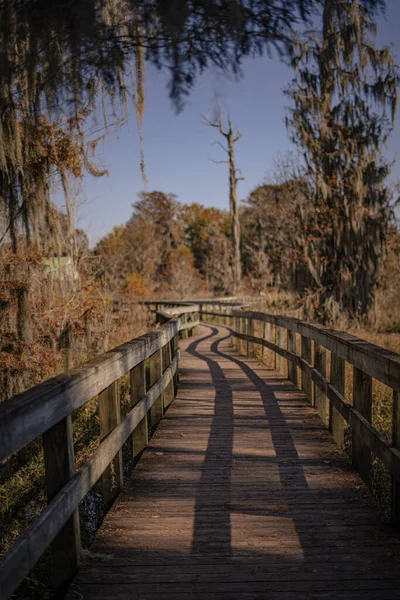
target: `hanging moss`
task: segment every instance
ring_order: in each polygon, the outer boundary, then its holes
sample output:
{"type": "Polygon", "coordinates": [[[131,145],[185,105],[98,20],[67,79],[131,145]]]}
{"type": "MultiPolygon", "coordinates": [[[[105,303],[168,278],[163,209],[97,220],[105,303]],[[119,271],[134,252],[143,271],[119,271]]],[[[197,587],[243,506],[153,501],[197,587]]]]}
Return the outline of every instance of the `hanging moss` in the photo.
{"type": "Polygon", "coordinates": [[[397,101],[397,73],[393,58],[388,48],[378,49],[373,42],[376,29],[371,10],[359,0],[324,0],[322,35],[311,34],[298,41],[293,49],[293,65],[299,72],[288,92],[294,103],[288,121],[293,140],[303,149],[308,174],[313,188],[308,207],[303,205],[300,213],[303,235],[303,258],[309,272],[304,287],[309,289],[308,306],[313,314],[326,321],[332,321],[344,314],[351,318],[365,317],[372,305],[381,263],[385,252],[385,242],[390,216],[390,191],[386,180],[390,167],[381,153],[391,132],[397,101]]]}

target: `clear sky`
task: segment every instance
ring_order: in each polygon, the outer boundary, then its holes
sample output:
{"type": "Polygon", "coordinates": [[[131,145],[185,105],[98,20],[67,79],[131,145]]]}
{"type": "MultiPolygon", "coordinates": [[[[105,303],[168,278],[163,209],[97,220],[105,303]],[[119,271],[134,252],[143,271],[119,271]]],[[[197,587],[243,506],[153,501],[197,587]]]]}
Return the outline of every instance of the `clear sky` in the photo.
{"type": "MultiPolygon", "coordinates": [[[[210,159],[225,159],[223,151],[212,143],[221,137],[217,130],[202,125],[200,115],[211,110],[214,105],[215,92],[219,95],[224,109],[230,112],[234,125],[242,129],[243,135],[236,147],[237,164],[246,180],[239,183],[239,197],[244,199],[253,188],[262,182],[278,155],[292,149],[284,123],[285,109],[289,102],[281,93],[293,77],[293,72],[278,60],[265,57],[244,61],[244,77],[238,82],[215,70],[210,71],[200,79],[191,94],[182,113],[177,115],[171,105],[166,88],[167,76],[152,68],[148,69],[146,79],[146,110],[144,128],[144,147],[149,191],[155,189],[176,194],[181,202],[188,203],[196,202],[221,208],[228,208],[228,165],[211,163],[210,159]]],[[[116,225],[124,223],[131,214],[131,204],[136,200],[138,192],[144,189],[139,166],[139,145],[134,112],[132,108],[128,126],[106,139],[96,153],[111,175],[97,179],[90,176],[85,177],[77,225],[86,229],[93,244],[116,225]]],[[[379,43],[392,44],[398,63],[400,62],[400,0],[387,0],[386,16],[379,19],[379,43]]],[[[398,159],[393,176],[400,178],[400,114],[388,148],[389,157],[398,159]]]]}

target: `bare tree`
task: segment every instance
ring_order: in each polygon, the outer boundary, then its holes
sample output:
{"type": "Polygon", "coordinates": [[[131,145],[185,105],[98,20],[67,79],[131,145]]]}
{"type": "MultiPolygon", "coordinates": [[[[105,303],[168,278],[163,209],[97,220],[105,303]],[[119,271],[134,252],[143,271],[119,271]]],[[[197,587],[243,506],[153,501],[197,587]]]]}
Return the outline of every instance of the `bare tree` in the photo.
{"type": "Polygon", "coordinates": [[[202,114],[203,124],[211,127],[217,128],[226,140],[226,146],[219,142],[216,143],[228,154],[228,160],[224,161],[212,161],[218,164],[229,164],[229,208],[232,221],[232,238],[234,262],[234,293],[239,290],[241,282],[241,270],[240,237],[240,230],[239,209],[237,199],[237,182],[245,179],[237,174],[241,172],[235,167],[235,160],[234,147],[236,142],[241,138],[242,134],[239,129],[234,133],[231,119],[228,113],[227,120],[228,125],[226,129],[223,122],[221,105],[217,97],[215,114],[213,118],[208,118],[202,114]]]}

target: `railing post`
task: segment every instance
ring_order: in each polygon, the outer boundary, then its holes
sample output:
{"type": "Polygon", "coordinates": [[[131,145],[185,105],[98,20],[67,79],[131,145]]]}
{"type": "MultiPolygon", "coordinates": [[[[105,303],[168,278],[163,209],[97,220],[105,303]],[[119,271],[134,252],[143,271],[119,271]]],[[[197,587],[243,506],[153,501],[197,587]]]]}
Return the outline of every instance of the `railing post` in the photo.
{"type": "MultiPolygon", "coordinates": [[[[45,469],[45,478],[48,501],[50,502],[66,483],[73,477],[75,470],[74,448],[71,416],[68,416],[42,435],[45,469]]],[[[51,545],[54,587],[61,594],[75,574],[79,566],[81,549],[80,536],[79,513],[77,509],[55,538],[51,545]]]]}
{"type": "MultiPolygon", "coordinates": [[[[262,338],[263,340],[267,340],[267,334],[268,326],[271,325],[266,322],[263,322],[263,325],[262,330],[263,328],[262,338]]],[[[261,353],[261,359],[264,364],[266,363],[267,349],[265,346],[262,346],[261,353]]],[[[270,334],[268,337],[269,338],[270,338],[270,334]]]]}
{"type": "MultiPolygon", "coordinates": [[[[145,361],[143,361],[130,371],[130,394],[132,407],[136,405],[144,396],[146,393],[146,384],[145,361]]],[[[132,437],[132,443],[133,457],[136,458],[144,449],[148,444],[148,419],[146,414],[133,432],[132,437]]]]}
{"type": "MultiPolygon", "coordinates": [[[[311,376],[303,371],[302,374],[302,390],[312,406],[314,405],[313,392],[313,388],[311,376]]],[[[312,340],[301,335],[301,347],[302,357],[306,362],[312,366],[312,340]]]]}
{"type": "MultiPolygon", "coordinates": [[[[246,354],[247,344],[246,340],[242,339],[241,341],[240,339],[240,352],[243,356],[244,355],[246,354]]],[[[240,320],[241,327],[240,327],[242,335],[246,335],[246,319],[243,317],[241,317],[240,320]]]]}
{"type": "MultiPolygon", "coordinates": [[[[150,387],[152,387],[160,378],[162,374],[162,350],[159,350],[150,357],[150,387]]],[[[155,427],[163,417],[163,392],[160,395],[151,407],[150,414],[151,428],[154,429],[155,427]]]]}
{"type": "MultiPolygon", "coordinates": [[[[283,356],[278,353],[276,353],[276,368],[280,374],[284,374],[285,369],[284,368],[284,360],[283,356]]],[[[282,327],[276,326],[276,344],[279,348],[283,348],[283,331],[282,327]]]]}
{"type": "MultiPolygon", "coordinates": [[[[247,335],[254,336],[254,320],[250,317],[247,321],[247,335]]],[[[248,356],[253,358],[255,350],[254,343],[249,341],[247,350],[248,356]]]]}
{"type": "MultiPolygon", "coordinates": [[[[238,331],[237,324],[237,317],[232,317],[232,326],[233,332],[237,332],[238,331]]],[[[232,335],[232,347],[236,352],[237,350],[238,341],[235,335],[232,335]]]]}
{"type": "MultiPolygon", "coordinates": [[[[329,404],[327,398],[318,386],[314,382],[314,405],[321,419],[326,427],[329,423],[329,404]]],[[[319,344],[315,343],[314,346],[314,368],[324,377],[326,377],[326,349],[319,344]]]]}
{"type": "MultiPolygon", "coordinates": [[[[354,367],[353,376],[353,406],[370,424],[372,417],[372,380],[371,376],[366,374],[358,368],[354,367]]],[[[353,432],[352,440],[353,458],[353,463],[363,480],[368,484],[371,477],[371,452],[368,447],[363,442],[360,436],[353,432]]]]}
{"type": "MultiPolygon", "coordinates": [[[[173,338],[172,337],[171,344],[171,354],[173,360],[179,348],[179,336],[177,332],[173,338]]],[[[174,375],[173,378],[173,387],[174,399],[177,394],[179,379],[179,365],[177,364],[176,370],[174,375]]]]}
{"type": "MultiPolygon", "coordinates": [[[[339,393],[344,397],[345,387],[345,361],[341,358],[332,352],[331,355],[331,367],[330,382],[339,393]]],[[[344,424],[345,422],[339,411],[330,403],[330,420],[329,427],[335,441],[340,448],[344,448],[344,424]]]]}
{"type": "MultiPolygon", "coordinates": [[[[100,440],[102,440],[120,423],[120,406],[119,381],[117,380],[102,392],[99,395],[100,440]]],[[[119,493],[123,483],[122,449],[120,450],[105,471],[102,476],[103,504],[106,512],[109,509],[119,493]]]]}
{"type": "MultiPolygon", "coordinates": [[[[182,313],[181,317],[180,315],[180,320],[182,325],[186,325],[187,321],[187,315],[186,313],[182,313]]],[[[187,339],[188,337],[188,331],[187,329],[183,329],[180,333],[181,333],[181,338],[183,339],[187,339]]]]}
{"type": "MultiPolygon", "coordinates": [[[[164,410],[173,402],[174,398],[174,387],[172,379],[166,387],[163,396],[163,406],[164,410]]],[[[172,357],[171,340],[163,347],[163,351],[162,362],[163,372],[165,372],[171,363],[172,357]]]]}
{"type": "MultiPolygon", "coordinates": [[[[270,328],[270,341],[275,344],[277,344],[277,339],[278,341],[277,334],[277,326],[271,323],[270,328]]],[[[279,369],[278,368],[278,355],[274,350],[272,353],[272,368],[275,370],[279,369]]]]}
{"type": "MultiPolygon", "coordinates": [[[[392,445],[398,450],[400,450],[400,412],[399,393],[394,390],[393,395],[392,429],[392,445]]],[[[392,501],[391,512],[392,522],[396,527],[400,527],[400,482],[394,477],[392,477],[392,501]]]]}
{"type": "MultiPolygon", "coordinates": [[[[244,334],[247,336],[249,333],[249,319],[245,318],[247,319],[244,319],[244,334]]],[[[248,340],[245,341],[244,352],[245,356],[249,356],[250,345],[248,340]]]]}
{"type": "MultiPolygon", "coordinates": [[[[287,330],[287,350],[293,354],[297,355],[296,342],[296,333],[290,330],[287,330]]],[[[293,384],[297,386],[297,368],[295,363],[288,359],[288,378],[293,384]]]]}

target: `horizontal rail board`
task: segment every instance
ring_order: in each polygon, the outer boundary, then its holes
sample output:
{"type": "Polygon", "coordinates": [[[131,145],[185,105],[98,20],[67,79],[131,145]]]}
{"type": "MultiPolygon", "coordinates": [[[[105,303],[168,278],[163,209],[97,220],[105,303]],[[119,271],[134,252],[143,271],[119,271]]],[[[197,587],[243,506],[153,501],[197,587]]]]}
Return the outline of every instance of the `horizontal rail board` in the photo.
{"type": "Polygon", "coordinates": [[[396,391],[400,391],[400,355],[344,332],[335,331],[318,325],[303,322],[295,318],[250,311],[232,311],[232,317],[250,318],[290,330],[312,340],[328,349],[354,366],[396,391]]]}
{"type": "Polygon", "coordinates": [[[201,310],[201,315],[214,316],[232,316],[232,313],[223,312],[219,312],[205,311],[201,310]]]}
{"type": "Polygon", "coordinates": [[[92,360],[80,367],[46,381],[0,404],[0,462],[39,436],[104,390],[115,381],[164,346],[175,336],[179,329],[179,319],[173,319],[156,330],[148,333],[116,348],[92,360]]]}
{"type": "Polygon", "coordinates": [[[301,357],[285,349],[281,348],[268,340],[232,331],[233,335],[239,339],[263,346],[277,353],[284,358],[289,360],[310,376],[316,385],[320,388],[351,427],[363,440],[370,450],[383,461],[386,467],[399,482],[400,480],[400,452],[389,444],[385,437],[381,434],[351,405],[345,401],[343,397],[324,376],[301,357]]]}
{"type": "Polygon", "coordinates": [[[172,380],[178,368],[179,356],[179,350],[167,370],[128,414],[101,443],[88,461],[58,493],[45,509],[30,525],[5,556],[0,559],[0,598],[7,598],[16,588],[19,583],[29,572],[34,566],[40,557],[68,520],[76,509],[81,501],[95,484],[115,456],[151,407],[172,380]]]}
{"type": "Polygon", "coordinates": [[[162,305],[163,307],[163,311],[157,308],[153,309],[149,309],[151,313],[152,311],[158,314],[162,314],[163,316],[167,316],[170,318],[184,314],[189,313],[194,313],[199,311],[200,307],[196,305],[184,306],[170,306],[166,305],[166,306],[162,305]]]}

